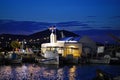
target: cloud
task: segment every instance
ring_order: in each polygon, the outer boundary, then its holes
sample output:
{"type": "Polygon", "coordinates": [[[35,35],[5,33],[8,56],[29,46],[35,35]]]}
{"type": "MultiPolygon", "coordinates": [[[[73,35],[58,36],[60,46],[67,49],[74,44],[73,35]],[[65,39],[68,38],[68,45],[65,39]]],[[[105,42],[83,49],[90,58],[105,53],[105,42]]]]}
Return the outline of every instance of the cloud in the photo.
{"type": "Polygon", "coordinates": [[[16,33],[20,34],[24,33],[22,34],[30,34],[40,31],[44,30],[48,28],[53,25],[54,25],[58,28],[56,29],[66,29],[70,31],[85,30],[98,29],[102,30],[107,29],[113,29],[115,30],[120,29],[120,26],[118,25],[115,27],[110,26],[112,25],[103,25],[88,23],[88,22],[72,21],[65,22],[55,23],[42,22],[28,21],[21,21],[5,20],[0,20],[0,34],[3,33],[11,33],[16,34],[16,33]]]}
{"type": "Polygon", "coordinates": [[[24,33],[22,34],[27,33],[32,33],[36,30],[39,30],[40,31],[45,28],[48,28],[49,25],[50,27],[51,23],[44,22],[40,22],[26,21],[20,21],[6,20],[0,20],[0,33],[24,33]]]}
{"type": "Polygon", "coordinates": [[[109,29],[113,28],[108,26],[104,26],[99,28],[105,29],[109,29]]]}
{"type": "Polygon", "coordinates": [[[85,26],[80,28],[84,29],[92,29],[94,27],[87,26],[85,26]]]}
{"type": "Polygon", "coordinates": [[[96,21],[86,21],[86,23],[96,23],[96,21]]]}
{"type": "Polygon", "coordinates": [[[109,18],[111,19],[120,19],[120,15],[116,16],[113,16],[109,18]]]}
{"type": "Polygon", "coordinates": [[[89,18],[96,18],[96,16],[86,16],[89,18]]]}
{"type": "Polygon", "coordinates": [[[88,26],[88,24],[82,22],[76,21],[68,21],[70,22],[66,22],[56,23],[56,26],[64,27],[77,26],[88,26]]]}
{"type": "Polygon", "coordinates": [[[26,33],[24,32],[29,33],[34,33],[48,28],[53,25],[55,25],[59,30],[60,28],[69,29],[71,31],[72,31],[80,29],[88,29],[92,27],[88,27],[88,25],[89,24],[78,21],[70,21],[66,22],[54,23],[41,22],[27,21],[20,21],[6,20],[0,20],[0,29],[1,27],[0,32],[3,33],[26,33]]]}

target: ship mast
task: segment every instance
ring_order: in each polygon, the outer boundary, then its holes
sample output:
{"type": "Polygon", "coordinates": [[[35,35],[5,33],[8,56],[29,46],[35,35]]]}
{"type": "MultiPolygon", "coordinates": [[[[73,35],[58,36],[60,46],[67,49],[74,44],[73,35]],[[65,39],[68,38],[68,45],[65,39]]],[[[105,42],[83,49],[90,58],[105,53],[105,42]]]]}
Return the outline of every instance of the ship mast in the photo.
{"type": "Polygon", "coordinates": [[[56,43],[57,42],[56,35],[56,30],[55,26],[53,26],[48,29],[51,30],[50,41],[50,43],[56,43]]]}

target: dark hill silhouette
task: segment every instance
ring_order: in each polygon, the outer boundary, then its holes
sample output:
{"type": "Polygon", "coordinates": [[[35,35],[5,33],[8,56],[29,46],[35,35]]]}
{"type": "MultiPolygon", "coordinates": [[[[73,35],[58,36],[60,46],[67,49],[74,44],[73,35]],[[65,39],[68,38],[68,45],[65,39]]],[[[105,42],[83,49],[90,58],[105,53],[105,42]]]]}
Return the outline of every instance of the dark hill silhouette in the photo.
{"type": "Polygon", "coordinates": [[[1,40],[3,36],[4,41],[12,40],[16,40],[19,39],[20,40],[27,39],[28,36],[26,35],[21,35],[9,34],[1,34],[0,36],[0,40],[1,40]]]}
{"type": "MultiPolygon", "coordinates": [[[[3,42],[11,40],[12,42],[12,40],[16,40],[19,39],[21,41],[25,39],[28,40],[32,39],[33,40],[40,39],[41,42],[46,42],[45,39],[46,37],[47,43],[49,41],[49,37],[51,33],[52,32],[48,29],[46,29],[46,30],[35,33],[34,33],[30,35],[21,35],[15,34],[17,35],[13,34],[1,34],[0,37],[0,41],[3,42]],[[3,40],[2,38],[3,36],[3,40]]],[[[67,37],[76,37],[80,36],[72,32],[64,30],[59,30],[57,29],[56,31],[57,39],[61,39],[62,35],[61,37],[61,32],[63,32],[64,36],[67,37]]]]}
{"type": "Polygon", "coordinates": [[[120,30],[119,29],[117,30],[103,29],[105,30],[92,29],[90,30],[83,30],[75,31],[75,33],[80,35],[81,36],[85,36],[85,35],[90,37],[95,41],[103,43],[105,43],[106,40],[108,43],[116,43],[116,40],[110,36],[110,34],[114,34],[113,35],[118,37],[119,39],[120,37],[120,30]]]}
{"type": "MultiPolygon", "coordinates": [[[[52,32],[48,29],[40,32],[39,32],[29,35],[29,38],[35,38],[33,39],[42,38],[49,37],[51,33],[52,32]]],[[[57,40],[58,38],[59,40],[62,36],[61,37],[61,32],[63,32],[64,36],[67,37],[76,37],[80,36],[72,32],[65,30],[60,30],[56,29],[57,40]]]]}

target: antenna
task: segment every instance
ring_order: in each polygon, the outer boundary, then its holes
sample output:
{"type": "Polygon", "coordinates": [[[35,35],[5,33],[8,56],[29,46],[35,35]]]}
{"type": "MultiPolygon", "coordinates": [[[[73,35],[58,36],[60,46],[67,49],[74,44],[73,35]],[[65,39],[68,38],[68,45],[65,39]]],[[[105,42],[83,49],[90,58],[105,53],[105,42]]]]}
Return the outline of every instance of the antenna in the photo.
{"type": "Polygon", "coordinates": [[[56,27],[54,26],[52,26],[48,29],[52,31],[53,34],[54,31],[54,29],[56,33],[56,27]]]}

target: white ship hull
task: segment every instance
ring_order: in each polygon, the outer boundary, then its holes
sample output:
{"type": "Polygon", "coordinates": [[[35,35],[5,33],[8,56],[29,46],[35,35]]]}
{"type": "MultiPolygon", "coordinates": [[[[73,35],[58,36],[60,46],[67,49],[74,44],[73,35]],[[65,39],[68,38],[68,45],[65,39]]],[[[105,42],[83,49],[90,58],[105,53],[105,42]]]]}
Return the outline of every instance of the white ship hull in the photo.
{"type": "Polygon", "coordinates": [[[59,63],[56,58],[52,59],[42,59],[38,60],[38,63],[47,64],[59,64],[59,63]]]}
{"type": "Polygon", "coordinates": [[[110,62],[110,60],[104,59],[101,60],[97,59],[90,59],[90,61],[89,59],[90,63],[97,64],[109,64],[110,62]]]}
{"type": "Polygon", "coordinates": [[[57,52],[58,51],[53,51],[47,50],[46,52],[42,54],[42,57],[44,57],[44,59],[40,59],[38,58],[35,60],[39,63],[46,64],[59,64],[59,56],[57,52]]]}

